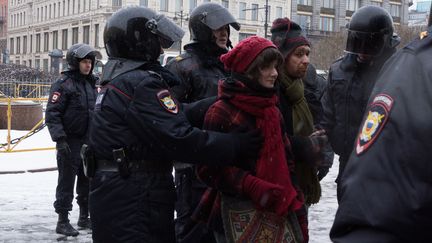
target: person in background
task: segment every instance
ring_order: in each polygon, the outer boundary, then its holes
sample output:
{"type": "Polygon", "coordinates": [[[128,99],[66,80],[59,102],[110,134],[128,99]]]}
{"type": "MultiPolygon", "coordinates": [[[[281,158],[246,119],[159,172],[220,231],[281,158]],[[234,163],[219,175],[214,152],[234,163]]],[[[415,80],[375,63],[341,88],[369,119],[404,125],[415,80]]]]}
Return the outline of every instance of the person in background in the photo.
{"type": "MultiPolygon", "coordinates": [[[[321,125],[325,129],[334,152],[339,155],[339,173],[336,181],[338,185],[349,157],[354,147],[354,141],[361,122],[362,116],[366,110],[367,102],[378,75],[382,67],[388,58],[396,51],[396,47],[400,42],[399,37],[395,36],[392,17],[385,9],[375,6],[364,6],[355,11],[348,26],[348,36],[346,46],[346,55],[331,65],[329,72],[328,84],[322,100],[323,108],[323,119],[321,125]]],[[[337,188],[338,202],[341,197],[339,185],[337,188]]]]}
{"type": "MultiPolygon", "coordinates": [[[[284,57],[284,62],[281,73],[278,78],[279,80],[278,90],[280,99],[280,108],[286,123],[286,131],[291,136],[294,150],[301,150],[307,147],[303,145],[301,137],[309,137],[314,131],[314,119],[305,96],[304,84],[302,80],[306,75],[307,69],[309,64],[310,44],[303,34],[300,26],[296,23],[287,18],[279,18],[274,20],[271,28],[272,40],[284,57]]],[[[317,174],[317,168],[308,163],[304,163],[304,159],[296,158],[296,172],[300,186],[305,196],[305,204],[310,205],[318,202],[321,194],[321,190],[317,174]]]]}
{"type": "MultiPolygon", "coordinates": [[[[214,98],[217,94],[217,82],[228,75],[225,71],[222,63],[219,59],[220,56],[228,52],[229,48],[232,48],[230,38],[230,26],[237,30],[240,30],[240,25],[226,8],[219,4],[215,3],[203,3],[198,6],[190,13],[189,28],[192,42],[184,46],[185,52],[168,63],[165,67],[180,79],[180,84],[173,86],[171,90],[174,97],[181,102],[188,103],[199,101],[210,104],[214,102],[214,98]]],[[[177,196],[176,208],[177,216],[175,221],[176,237],[177,242],[184,242],[188,243],[199,242],[210,243],[215,241],[212,232],[208,232],[205,225],[193,221],[190,217],[206,188],[205,184],[202,183],[196,178],[194,165],[186,162],[175,162],[175,181],[177,196]]]]}
{"type": "Polygon", "coordinates": [[[46,110],[45,121],[48,127],[52,140],[56,142],[58,175],[58,182],[56,190],[56,199],[54,203],[55,212],[58,213],[58,218],[56,232],[68,236],[76,236],[80,233],[69,223],[68,215],[72,208],[72,203],[74,192],[75,178],[77,178],[77,184],[76,188],[77,196],[77,203],[80,208],[80,212],[77,224],[79,228],[91,228],[89,217],[89,208],[88,204],[89,192],[89,183],[88,179],[84,174],[82,161],[80,155],[81,146],[88,141],[89,128],[96,98],[96,91],[95,84],[98,80],[92,73],[96,56],[98,53],[95,49],[85,44],[75,44],[69,48],[66,56],[66,60],[68,64],[68,70],[63,72],[59,80],[52,84],[46,110]]]}
{"type": "MultiPolygon", "coordinates": [[[[420,36],[401,49],[388,60],[380,72],[372,92],[355,141],[355,148],[348,161],[340,183],[341,196],[339,205],[330,235],[333,242],[340,243],[359,243],[363,242],[378,243],[417,242],[430,242],[432,235],[430,224],[432,217],[432,183],[431,178],[432,166],[429,152],[432,150],[432,145],[430,141],[432,113],[432,61],[432,37],[431,16],[427,31],[420,33],[420,36]]],[[[384,32],[378,39],[385,40],[384,32]]]]}

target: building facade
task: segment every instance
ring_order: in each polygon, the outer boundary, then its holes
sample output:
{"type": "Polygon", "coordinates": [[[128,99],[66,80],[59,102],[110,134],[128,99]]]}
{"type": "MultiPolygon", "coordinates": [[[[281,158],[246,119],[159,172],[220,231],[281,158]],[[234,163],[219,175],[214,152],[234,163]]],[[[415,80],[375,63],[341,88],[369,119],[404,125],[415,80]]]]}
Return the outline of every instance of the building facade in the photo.
{"type": "Polygon", "coordinates": [[[8,0],[0,0],[0,63],[2,63],[6,62],[6,57],[9,55],[5,55],[7,51],[7,22],[8,16],[7,12],[8,8],[8,0]]]}
{"type": "MultiPolygon", "coordinates": [[[[7,45],[10,62],[43,70],[47,72],[53,70],[51,54],[60,51],[65,55],[68,48],[72,45],[78,43],[86,43],[94,47],[102,53],[102,62],[107,60],[103,42],[103,31],[107,20],[118,8],[134,5],[146,6],[171,18],[187,32],[182,41],[167,51],[180,52],[180,47],[190,41],[188,26],[188,16],[192,9],[203,2],[210,2],[206,0],[9,0],[8,28],[7,45]]],[[[234,44],[240,40],[251,35],[265,36],[266,13],[265,7],[268,2],[267,18],[268,32],[270,28],[272,20],[278,17],[290,17],[291,9],[291,2],[280,0],[211,0],[226,6],[242,25],[240,32],[231,29],[231,39],[234,44]]],[[[64,65],[64,58],[60,68],[64,65]]]]}
{"type": "Polygon", "coordinates": [[[362,6],[371,5],[379,6],[385,8],[392,16],[395,25],[406,25],[408,22],[408,14],[409,0],[293,0],[292,5],[292,16],[293,20],[300,24],[306,31],[309,36],[321,36],[333,32],[338,32],[345,28],[353,13],[362,6]]]}

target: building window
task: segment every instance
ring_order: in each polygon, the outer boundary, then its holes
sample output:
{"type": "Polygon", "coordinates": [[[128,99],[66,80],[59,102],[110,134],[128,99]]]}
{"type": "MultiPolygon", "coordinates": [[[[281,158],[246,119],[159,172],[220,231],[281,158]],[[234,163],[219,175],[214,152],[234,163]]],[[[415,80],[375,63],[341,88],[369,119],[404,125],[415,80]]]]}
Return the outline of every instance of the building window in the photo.
{"type": "Polygon", "coordinates": [[[63,1],[62,10],[62,16],[65,16],[65,8],[66,4],[65,6],[65,1],[63,1]]]}
{"type": "Polygon", "coordinates": [[[77,42],[78,44],[78,27],[74,27],[76,28],[72,28],[72,45],[76,44],[77,42]]]}
{"type": "Polygon", "coordinates": [[[252,11],[251,9],[252,13],[251,11],[251,20],[257,21],[258,19],[258,11],[259,5],[257,4],[252,4],[251,7],[252,11]]]}
{"type": "Polygon", "coordinates": [[[27,36],[23,36],[23,54],[26,54],[27,52],[27,36]]]}
{"type": "Polygon", "coordinates": [[[28,60],[29,65],[28,66],[28,67],[32,67],[32,60],[28,60]]]}
{"type": "Polygon", "coordinates": [[[33,51],[33,35],[30,35],[30,53],[34,52],[33,51]]]}
{"type": "Polygon", "coordinates": [[[275,18],[282,18],[282,7],[276,7],[276,14],[275,18]]]}
{"type": "Polygon", "coordinates": [[[311,7],[312,3],[312,0],[297,0],[297,4],[302,5],[310,5],[311,7]]]}
{"type": "Polygon", "coordinates": [[[334,8],[334,0],[322,0],[322,7],[327,8],[334,8]]]}
{"type": "Polygon", "coordinates": [[[99,47],[99,24],[95,24],[95,30],[94,28],[95,37],[95,41],[94,45],[95,47],[99,47]]]}
{"type": "Polygon", "coordinates": [[[301,27],[303,29],[310,29],[311,23],[311,16],[309,15],[303,15],[299,14],[298,16],[297,14],[297,22],[301,27]]]}
{"type": "Polygon", "coordinates": [[[52,18],[51,13],[52,13],[51,10],[52,6],[51,8],[51,3],[49,6],[49,12],[48,19],[51,19],[52,18]]]}
{"type": "Polygon", "coordinates": [[[325,31],[333,31],[334,27],[333,29],[333,18],[329,17],[320,17],[320,30],[325,31]]]}
{"type": "Polygon", "coordinates": [[[242,20],[246,19],[246,3],[244,2],[240,2],[239,5],[239,19],[243,19],[242,20]]]}
{"type": "Polygon", "coordinates": [[[37,12],[36,17],[37,15],[36,20],[39,21],[40,21],[40,10],[41,9],[37,8],[37,12]]]}
{"type": "Polygon", "coordinates": [[[228,9],[229,7],[229,0],[222,0],[221,3],[222,6],[228,9]]]}
{"type": "Polygon", "coordinates": [[[139,1],[140,5],[141,6],[148,7],[148,0],[141,0],[139,1]]]}
{"type": "Polygon", "coordinates": [[[359,0],[346,0],[346,7],[347,5],[346,9],[350,11],[354,11],[358,9],[359,7],[359,0]]]}
{"type": "Polygon", "coordinates": [[[44,9],[44,20],[47,20],[48,14],[47,6],[45,6],[44,9]]]}
{"type": "Polygon", "coordinates": [[[68,48],[68,31],[67,29],[63,29],[62,32],[62,50],[67,50],[68,48]]]}
{"type": "Polygon", "coordinates": [[[160,0],[160,11],[168,11],[168,0],[160,0]]]}
{"type": "Polygon", "coordinates": [[[35,67],[36,69],[40,69],[40,59],[35,59],[35,67]]]}
{"type": "Polygon", "coordinates": [[[22,38],[18,37],[16,39],[16,54],[20,54],[21,52],[21,39],[22,38]]]}
{"type": "Polygon", "coordinates": [[[56,3],[54,3],[53,8],[53,16],[51,17],[56,18],[56,3]]]}
{"type": "Polygon", "coordinates": [[[371,0],[370,5],[375,6],[382,7],[382,2],[372,1],[371,0]]]}
{"type": "Polygon", "coordinates": [[[44,34],[44,50],[46,53],[49,49],[49,33],[47,32],[45,33],[44,34]]]}
{"type": "Polygon", "coordinates": [[[390,12],[391,16],[398,17],[400,17],[400,10],[401,6],[399,5],[394,4],[390,4],[390,12]]]}
{"type": "Polygon", "coordinates": [[[67,10],[68,8],[67,13],[67,15],[70,15],[71,11],[69,10],[71,9],[70,0],[68,0],[67,10]]]}
{"type": "Polygon", "coordinates": [[[180,12],[183,8],[183,0],[176,0],[175,6],[175,10],[176,12],[180,12]]]}
{"type": "Polygon", "coordinates": [[[81,7],[81,0],[77,0],[77,13],[80,13],[81,7]]]}
{"type": "Polygon", "coordinates": [[[189,0],[189,12],[193,12],[192,11],[197,5],[197,0],[189,0]]]}
{"type": "Polygon", "coordinates": [[[83,43],[88,44],[90,43],[89,40],[90,39],[89,34],[90,34],[89,31],[90,27],[88,26],[83,26],[83,43]]]}
{"type": "Polygon", "coordinates": [[[53,36],[53,44],[52,48],[54,49],[58,49],[58,31],[53,31],[52,38],[53,36]]]}
{"type": "Polygon", "coordinates": [[[41,36],[40,34],[36,34],[36,53],[40,53],[41,49],[41,36]]]}
{"type": "Polygon", "coordinates": [[[14,50],[15,52],[14,47],[15,47],[14,44],[14,38],[10,38],[10,54],[14,54],[15,53],[14,50]]]}
{"type": "Polygon", "coordinates": [[[240,41],[249,37],[254,36],[255,36],[255,34],[243,33],[239,33],[239,41],[240,41]]]}
{"type": "Polygon", "coordinates": [[[43,70],[44,72],[48,72],[48,59],[43,59],[43,70]]]}

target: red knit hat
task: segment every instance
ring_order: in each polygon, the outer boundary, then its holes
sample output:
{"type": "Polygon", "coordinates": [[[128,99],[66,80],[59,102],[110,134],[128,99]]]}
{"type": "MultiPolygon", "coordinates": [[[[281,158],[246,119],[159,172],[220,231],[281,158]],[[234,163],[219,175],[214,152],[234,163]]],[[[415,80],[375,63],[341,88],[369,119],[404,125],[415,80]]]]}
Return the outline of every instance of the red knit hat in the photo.
{"type": "Polygon", "coordinates": [[[245,39],[240,42],[231,50],[227,53],[221,56],[220,59],[224,65],[225,69],[228,71],[239,73],[245,73],[249,66],[262,51],[267,48],[277,48],[272,42],[264,38],[256,36],[252,36],[245,39]]]}
{"type": "Polygon", "coordinates": [[[285,58],[294,50],[299,46],[306,45],[310,45],[310,43],[302,33],[301,27],[296,23],[291,21],[287,18],[278,18],[273,21],[271,29],[272,36],[271,40],[278,48],[285,58]]]}

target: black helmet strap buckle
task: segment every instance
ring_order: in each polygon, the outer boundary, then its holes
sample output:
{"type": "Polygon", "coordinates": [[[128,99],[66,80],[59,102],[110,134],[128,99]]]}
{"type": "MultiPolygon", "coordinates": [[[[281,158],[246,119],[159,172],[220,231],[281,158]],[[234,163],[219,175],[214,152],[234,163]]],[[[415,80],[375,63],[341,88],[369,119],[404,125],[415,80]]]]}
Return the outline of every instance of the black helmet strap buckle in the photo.
{"type": "Polygon", "coordinates": [[[151,19],[147,21],[145,25],[145,26],[151,33],[156,34],[157,34],[157,21],[155,19],[151,19]]]}

